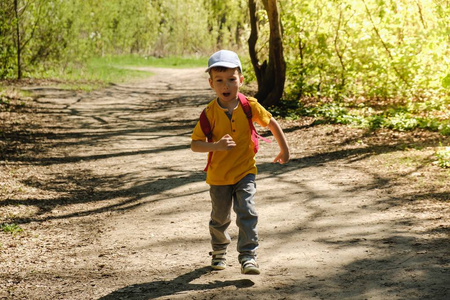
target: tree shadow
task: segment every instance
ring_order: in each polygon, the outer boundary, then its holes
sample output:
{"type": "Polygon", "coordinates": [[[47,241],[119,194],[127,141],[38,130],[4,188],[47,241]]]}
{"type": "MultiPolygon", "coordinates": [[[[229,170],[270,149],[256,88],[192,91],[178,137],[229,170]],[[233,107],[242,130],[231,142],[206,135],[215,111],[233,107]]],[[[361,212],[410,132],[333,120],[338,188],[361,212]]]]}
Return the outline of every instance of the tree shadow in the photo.
{"type": "Polygon", "coordinates": [[[169,167],[163,171],[172,175],[158,178],[153,176],[137,180],[140,175],[133,171],[116,175],[106,174],[100,175],[89,168],[70,167],[71,164],[110,159],[157,155],[168,157],[178,151],[183,151],[189,148],[188,143],[170,143],[165,141],[159,144],[161,140],[169,139],[175,136],[188,136],[195,125],[196,116],[189,117],[175,112],[181,107],[190,109],[205,104],[209,99],[210,89],[192,91],[186,95],[182,90],[168,91],[166,87],[162,88],[126,86],[112,86],[103,90],[90,93],[69,92],[51,88],[38,88],[34,97],[37,104],[25,109],[16,109],[30,122],[14,126],[13,121],[5,132],[0,131],[5,138],[5,143],[0,143],[0,160],[14,166],[51,167],[52,173],[28,174],[18,181],[30,190],[42,191],[52,196],[44,197],[21,193],[5,193],[5,198],[0,200],[0,207],[9,206],[28,206],[36,208],[36,212],[27,217],[5,216],[9,221],[17,223],[39,222],[51,219],[59,219],[93,215],[108,211],[129,210],[141,205],[140,200],[191,183],[204,180],[203,173],[194,170],[190,172],[175,170],[169,167]],[[141,140],[144,147],[138,149],[120,148],[116,151],[111,149],[111,144],[124,139],[141,140]],[[51,213],[54,208],[62,208],[74,204],[95,203],[102,203],[92,208],[58,214],[51,213]],[[80,152],[74,153],[69,151],[77,149],[88,149],[88,153],[80,152]],[[134,180],[134,185],[123,185],[134,180]],[[173,109],[174,113],[162,114],[173,109]],[[147,117],[159,113],[157,117],[147,117]]]}
{"type": "MultiPolygon", "coordinates": [[[[156,146],[159,141],[172,136],[188,137],[198,119],[191,114],[162,115],[156,118],[145,118],[140,113],[159,113],[186,107],[191,110],[210,101],[209,90],[193,92],[188,96],[180,89],[178,94],[170,90],[121,86],[114,86],[97,93],[81,94],[70,92],[38,97],[37,115],[46,116],[64,121],[70,116],[79,118],[80,122],[71,122],[44,123],[31,132],[23,131],[11,132],[11,138],[16,138],[18,143],[28,144],[27,150],[21,153],[13,149],[5,154],[5,160],[23,165],[42,166],[61,165],[85,161],[89,162],[106,159],[155,154],[163,156],[170,156],[179,151],[188,149],[189,145],[178,142],[156,146]],[[71,154],[55,157],[47,154],[49,149],[108,146],[111,139],[134,138],[136,134],[141,134],[138,139],[144,139],[153,144],[146,149],[130,150],[123,148],[119,150],[92,154],[71,154]],[[123,105],[123,98],[138,95],[143,97],[129,105],[123,105]],[[115,105],[102,105],[101,97],[113,97],[117,99],[115,105]],[[35,153],[31,153],[32,147],[36,147],[35,153]],[[76,123],[76,128],[67,129],[76,123]],[[85,102],[85,106],[78,106],[81,102],[85,102]]],[[[187,184],[205,180],[201,169],[190,172],[183,171],[181,175],[172,167],[167,167],[162,171],[176,175],[163,178],[147,178],[141,181],[135,180],[136,174],[125,174],[114,176],[98,176],[88,169],[82,170],[64,171],[53,176],[36,178],[28,177],[21,181],[25,186],[52,192],[55,197],[48,199],[33,197],[22,199],[15,195],[0,203],[0,206],[13,205],[37,206],[39,212],[33,217],[25,219],[14,219],[17,223],[43,220],[41,216],[58,206],[92,202],[105,202],[104,206],[58,216],[49,216],[49,218],[58,218],[93,215],[110,210],[127,210],[140,206],[140,200],[187,184]],[[125,180],[134,180],[134,185],[125,187],[121,184],[125,180]],[[112,203],[106,203],[119,197],[123,199],[112,203]],[[98,186],[108,187],[99,191],[98,186]]],[[[322,166],[331,162],[347,160],[353,162],[367,158],[374,155],[396,151],[407,146],[425,146],[439,143],[434,138],[417,143],[398,139],[389,145],[372,145],[350,149],[329,149],[321,153],[312,153],[297,157],[285,166],[269,163],[258,164],[259,172],[265,176],[274,177],[286,172],[294,171],[313,166],[322,166]]],[[[353,187],[355,191],[386,187],[391,183],[392,179],[377,176],[371,185],[358,185],[353,187]]],[[[287,134],[309,129],[315,125],[309,123],[294,125],[284,130],[287,134]]],[[[448,196],[444,192],[427,195],[448,201],[448,196]]],[[[363,133],[350,139],[344,140],[347,144],[355,142],[367,133],[363,133]]],[[[26,110],[30,115],[36,112],[26,110]]]]}
{"type": "Polygon", "coordinates": [[[145,283],[130,285],[120,289],[98,299],[101,300],[113,300],[126,298],[127,299],[134,300],[153,299],[164,296],[168,296],[191,291],[198,291],[218,289],[233,286],[237,288],[237,289],[248,288],[254,285],[254,282],[248,279],[217,281],[206,283],[196,284],[191,282],[196,279],[200,278],[202,276],[211,272],[211,267],[203,267],[177,277],[168,281],[156,281],[145,283]]]}
{"type": "MultiPolygon", "coordinates": [[[[43,178],[30,177],[22,180],[23,184],[29,187],[58,193],[59,197],[48,199],[11,197],[6,200],[0,202],[0,206],[15,205],[35,206],[39,209],[33,217],[21,218],[15,218],[7,221],[18,223],[26,223],[51,219],[59,219],[93,215],[108,211],[130,210],[142,205],[141,201],[147,197],[154,196],[191,183],[203,181],[205,175],[201,170],[185,171],[181,172],[174,167],[167,166],[161,171],[175,175],[166,177],[148,178],[139,181],[131,177],[140,175],[134,174],[125,174],[114,176],[96,175],[90,170],[74,170],[43,178]],[[78,212],[42,217],[56,207],[89,202],[105,202],[104,206],[78,212]],[[134,181],[134,186],[123,187],[123,181],[134,181]],[[114,200],[120,197],[123,199],[109,204],[108,200],[114,200]],[[102,186],[102,190],[95,189],[102,186]]],[[[315,153],[292,159],[286,166],[267,162],[258,164],[258,169],[261,176],[274,177],[313,166],[319,167],[331,162],[350,160],[354,161],[363,159],[369,156],[396,151],[403,141],[389,146],[377,145],[352,149],[341,149],[319,153],[315,153]]],[[[17,160],[25,159],[33,165],[54,165],[90,161],[127,156],[136,156],[155,153],[172,153],[176,151],[188,149],[188,145],[180,144],[174,144],[151,149],[89,155],[71,155],[64,157],[49,157],[27,158],[20,156],[17,160]]],[[[351,187],[351,192],[355,192],[380,188],[388,188],[392,183],[392,178],[386,178],[373,173],[373,179],[370,184],[358,185],[351,187]]],[[[410,201],[422,199],[428,197],[433,197],[441,201],[448,201],[448,193],[433,193],[410,195],[410,201]]],[[[384,200],[384,204],[399,205],[406,201],[404,195],[397,199],[384,200]]],[[[415,169],[410,172],[418,171],[415,169]]]]}
{"type": "MultiPolygon", "coordinates": [[[[369,256],[354,261],[345,265],[330,276],[312,276],[300,285],[307,286],[323,298],[329,297],[330,293],[341,299],[368,299],[379,296],[388,299],[449,299],[450,293],[449,280],[450,276],[449,259],[446,255],[449,243],[448,239],[442,238],[437,238],[430,240],[426,237],[407,235],[394,235],[381,239],[364,238],[345,240],[324,240],[320,241],[338,249],[345,248],[363,247],[369,249],[384,249],[390,254],[383,256],[369,256]]],[[[293,289],[298,291],[299,287],[293,289]]]]}
{"type": "MultiPolygon", "coordinates": [[[[57,176],[45,180],[32,177],[22,181],[26,186],[47,191],[51,193],[55,193],[60,196],[49,199],[31,198],[22,199],[18,197],[11,197],[0,202],[0,206],[28,206],[38,208],[33,216],[23,217],[11,217],[7,221],[20,224],[35,222],[42,222],[50,220],[63,219],[95,215],[106,212],[131,210],[151,202],[157,202],[173,198],[173,195],[165,195],[165,192],[190,183],[204,181],[204,174],[200,172],[190,172],[166,178],[150,178],[140,181],[129,187],[122,187],[127,175],[119,176],[100,176],[86,170],[68,172],[54,175],[57,176]],[[62,214],[48,214],[55,208],[76,204],[93,203],[91,202],[104,203],[104,205],[73,212],[67,211],[62,214]],[[143,200],[152,196],[159,196],[154,199],[143,200]],[[97,189],[101,185],[101,191],[97,189]]],[[[178,195],[180,197],[190,196],[201,191],[194,191],[178,195]]]]}
{"type": "MultiPolygon", "coordinates": [[[[26,186],[51,192],[52,197],[43,199],[38,197],[25,199],[15,196],[0,202],[0,206],[13,205],[37,206],[38,212],[33,216],[25,219],[15,218],[12,223],[39,222],[52,219],[66,219],[76,217],[94,216],[109,211],[128,211],[150,202],[164,201],[171,198],[166,193],[184,185],[204,180],[204,174],[200,170],[188,172],[179,170],[175,167],[166,166],[162,171],[167,174],[174,174],[167,177],[148,177],[137,181],[138,173],[127,173],[115,176],[96,175],[90,169],[65,171],[46,178],[30,177],[21,180],[26,186]],[[56,207],[64,208],[78,203],[102,203],[95,206],[83,207],[79,211],[56,214],[49,213],[56,207]],[[133,182],[132,186],[123,184],[124,181],[133,182]],[[147,200],[147,197],[161,195],[147,200]]],[[[385,288],[392,291],[391,295],[396,297],[406,288],[412,287],[409,296],[414,296],[414,284],[422,281],[423,286],[430,283],[430,288],[420,295],[431,296],[435,278],[443,279],[434,287],[442,289],[448,276],[448,258],[442,260],[442,265],[423,266],[427,261],[400,256],[399,252],[411,249],[417,253],[429,252],[428,258],[432,258],[433,250],[419,248],[434,244],[435,248],[443,251],[445,241],[429,240],[417,241],[417,239],[392,236],[382,240],[374,240],[369,243],[361,235],[342,240],[331,239],[316,241],[324,244],[333,245],[337,248],[363,246],[375,248],[379,245],[392,246],[399,244],[397,252],[387,256],[360,259],[343,266],[338,274],[316,278],[303,278],[292,286],[282,289],[287,293],[303,290],[313,290],[323,298],[337,298],[335,291],[344,298],[358,299],[367,292],[385,288]],[[395,273],[404,272],[406,268],[422,270],[421,276],[396,283],[395,273]],[[372,280],[373,286],[365,286],[364,276],[372,280]],[[405,267],[406,263],[411,263],[411,267],[405,267]]],[[[67,130],[64,124],[45,124],[42,133],[15,132],[22,141],[31,145],[42,140],[47,142],[38,149],[43,152],[53,147],[95,146],[103,143],[107,145],[108,139],[131,136],[137,133],[155,134],[147,140],[157,143],[161,139],[178,134],[187,137],[195,124],[196,119],[182,115],[175,116],[172,120],[160,119],[142,120],[137,114],[145,109],[162,112],[182,106],[181,102],[172,98],[165,103],[140,104],[135,108],[119,107],[109,108],[104,112],[97,110],[88,111],[72,110],[64,105],[65,113],[59,108],[45,107],[38,113],[58,116],[67,114],[89,120],[76,127],[77,132],[67,130]],[[109,124],[106,117],[111,115],[123,123],[109,124]],[[56,125],[63,132],[52,133],[56,125]],[[83,132],[87,128],[92,131],[83,132]]],[[[328,149],[321,153],[311,153],[296,157],[287,165],[264,163],[257,165],[262,176],[275,177],[287,172],[297,171],[304,168],[325,166],[329,163],[338,162],[352,163],[378,154],[394,152],[405,147],[422,147],[439,144],[435,138],[418,142],[395,140],[389,145],[376,144],[348,149],[328,149]]],[[[190,283],[208,273],[209,268],[205,267],[190,272],[168,281],[156,281],[131,285],[115,291],[100,299],[150,299],[185,292],[218,289],[230,286],[245,288],[255,284],[249,280],[217,281],[205,284],[190,283]]],[[[149,154],[171,155],[189,147],[178,142],[148,149],[130,150],[90,155],[68,155],[64,157],[28,156],[23,153],[8,153],[8,160],[21,163],[27,162],[35,166],[63,164],[149,154]]],[[[431,198],[444,202],[449,200],[449,193],[433,191],[419,195],[390,196],[379,201],[385,205],[394,206],[410,201],[431,198]]],[[[389,188],[394,179],[373,173],[371,182],[350,186],[346,191],[353,193],[379,188],[389,188]]],[[[310,218],[298,223],[292,231],[281,233],[285,235],[283,240],[288,241],[310,222],[322,218],[324,211],[316,207],[310,218]]],[[[287,128],[286,133],[309,129],[312,125],[287,128]]],[[[191,101],[180,97],[191,109],[199,104],[200,100],[191,101]]],[[[307,194],[309,201],[316,200],[317,194],[302,188],[307,194]]],[[[360,140],[364,133],[346,141],[341,146],[360,140]]],[[[437,233],[448,233],[448,228],[436,228],[437,233]]],[[[182,197],[190,193],[178,192],[177,197],[182,197]]],[[[380,208],[376,205],[370,209],[376,210],[380,208]]],[[[400,220],[405,223],[413,220],[400,220]]],[[[133,92],[131,88],[125,94],[133,92]]]]}

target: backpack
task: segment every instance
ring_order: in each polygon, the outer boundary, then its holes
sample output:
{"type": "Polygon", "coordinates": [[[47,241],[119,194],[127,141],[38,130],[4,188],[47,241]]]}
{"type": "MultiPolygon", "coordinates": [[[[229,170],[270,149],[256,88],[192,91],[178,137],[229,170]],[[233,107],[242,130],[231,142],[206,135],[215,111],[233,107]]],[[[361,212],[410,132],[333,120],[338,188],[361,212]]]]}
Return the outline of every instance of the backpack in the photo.
{"type": "MultiPolygon", "coordinates": [[[[270,143],[271,141],[261,136],[257,133],[252,121],[252,114],[251,107],[247,99],[242,93],[238,93],[238,97],[243,109],[245,114],[246,114],[251,132],[251,139],[254,144],[254,151],[256,154],[259,148],[258,138],[270,143]]],[[[208,142],[212,142],[212,129],[208,119],[206,115],[206,107],[202,112],[199,119],[201,128],[206,137],[208,142]]],[[[208,171],[207,170],[211,162],[213,152],[209,152],[208,157],[208,161],[204,171],[208,171]]]]}

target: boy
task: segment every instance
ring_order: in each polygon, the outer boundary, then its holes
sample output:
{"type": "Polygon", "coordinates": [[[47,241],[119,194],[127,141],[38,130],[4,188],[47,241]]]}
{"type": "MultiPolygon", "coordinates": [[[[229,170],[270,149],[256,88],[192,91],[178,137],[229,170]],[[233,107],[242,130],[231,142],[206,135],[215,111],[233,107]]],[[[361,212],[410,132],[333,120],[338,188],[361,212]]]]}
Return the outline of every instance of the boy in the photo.
{"type": "MultiPolygon", "coordinates": [[[[212,129],[212,142],[208,142],[199,121],[194,129],[192,136],[191,149],[195,152],[209,152],[212,156],[207,168],[206,182],[210,185],[210,193],[212,204],[211,218],[209,224],[212,247],[212,260],[211,267],[215,270],[222,270],[226,268],[226,250],[231,241],[230,237],[226,230],[231,223],[230,216],[232,205],[236,215],[236,222],[239,229],[239,234],[237,247],[242,274],[261,274],[256,259],[256,250],[258,246],[258,239],[257,226],[258,216],[255,210],[254,197],[256,190],[255,178],[257,171],[255,161],[255,154],[249,122],[238,97],[239,89],[243,83],[242,66],[236,53],[226,50],[222,50],[213,54],[208,60],[209,84],[218,97],[210,102],[205,111],[212,129]]],[[[268,126],[278,143],[280,151],[274,161],[283,164],[289,161],[289,150],[283,131],[272,115],[259,104],[256,99],[249,97],[248,101],[250,105],[252,114],[252,120],[264,127],[268,126]]]]}

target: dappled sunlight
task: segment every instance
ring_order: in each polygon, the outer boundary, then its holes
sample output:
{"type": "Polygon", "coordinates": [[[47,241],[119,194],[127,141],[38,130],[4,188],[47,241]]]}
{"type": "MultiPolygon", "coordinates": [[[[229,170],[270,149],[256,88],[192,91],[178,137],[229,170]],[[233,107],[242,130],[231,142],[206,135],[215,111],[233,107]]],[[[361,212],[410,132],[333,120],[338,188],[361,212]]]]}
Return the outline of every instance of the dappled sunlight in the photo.
{"type": "MultiPolygon", "coordinates": [[[[438,263],[430,263],[430,248],[425,243],[436,241],[438,246],[441,242],[436,234],[434,239],[423,231],[421,224],[427,224],[421,215],[431,216],[422,209],[417,209],[419,213],[413,215],[404,207],[408,202],[401,199],[395,200],[387,191],[395,186],[391,177],[381,177],[355,164],[355,160],[337,156],[335,161],[322,161],[317,159],[318,163],[311,166],[303,162],[303,158],[295,159],[289,164],[284,166],[262,163],[260,166],[258,198],[257,203],[260,215],[260,235],[262,239],[260,253],[260,260],[267,269],[275,274],[283,275],[287,282],[292,281],[292,285],[282,290],[296,290],[290,296],[306,297],[308,290],[321,297],[376,297],[381,293],[393,295],[400,293],[406,297],[416,297],[423,287],[418,282],[431,281],[433,285],[442,286],[444,281],[440,275],[448,269],[438,263]]],[[[427,227],[436,226],[432,217],[427,227]]],[[[446,250],[437,246],[436,254],[446,250]]]]}
{"type": "MultiPolygon", "coordinates": [[[[288,124],[286,134],[291,147],[291,161],[284,165],[271,163],[278,153],[277,143],[261,143],[257,158],[258,169],[256,203],[260,244],[258,255],[262,275],[248,278],[241,275],[236,248],[238,233],[234,213],[229,230],[232,242],[228,249],[228,268],[220,272],[209,269],[211,247],[208,225],[211,207],[208,186],[205,182],[206,153],[194,153],[189,149],[191,133],[202,107],[212,98],[207,86],[195,93],[191,88],[188,93],[165,71],[164,76],[134,85],[117,85],[91,94],[59,93],[38,97],[38,115],[58,117],[59,123],[45,122],[35,140],[24,139],[35,152],[30,155],[11,156],[10,163],[15,164],[8,177],[18,185],[0,203],[1,223],[13,223],[24,229],[24,235],[5,235],[0,249],[10,260],[1,264],[5,270],[13,270],[18,290],[72,292],[65,282],[71,282],[85,294],[100,299],[116,299],[126,295],[128,299],[179,298],[187,297],[236,299],[242,296],[254,299],[275,297],[288,299],[333,298],[412,298],[432,295],[435,290],[443,294],[449,261],[446,257],[448,196],[444,172],[441,186],[434,182],[436,189],[417,192],[417,185],[426,185],[433,152],[412,160],[408,156],[423,154],[415,149],[405,154],[404,149],[436,144],[435,136],[415,141],[402,136],[387,146],[363,130],[342,127],[288,124]],[[40,286],[27,287],[39,281],[40,286]]],[[[183,79],[192,74],[177,71],[183,79]]]]}

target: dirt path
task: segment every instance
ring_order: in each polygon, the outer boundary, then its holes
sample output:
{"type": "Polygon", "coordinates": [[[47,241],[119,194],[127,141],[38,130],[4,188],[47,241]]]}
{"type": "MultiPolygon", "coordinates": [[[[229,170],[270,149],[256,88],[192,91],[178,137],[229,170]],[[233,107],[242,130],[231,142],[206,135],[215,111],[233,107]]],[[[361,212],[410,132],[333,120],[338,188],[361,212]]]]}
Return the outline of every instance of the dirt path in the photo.
{"type": "Polygon", "coordinates": [[[157,76],[137,82],[90,93],[77,93],[48,88],[36,88],[38,113],[44,118],[33,157],[19,157],[10,162],[10,168],[22,179],[23,189],[4,200],[1,209],[21,218],[11,216],[26,232],[16,238],[0,233],[2,239],[0,267],[0,299],[377,299],[446,299],[450,297],[449,221],[448,188],[445,183],[437,190],[416,194],[401,178],[409,176],[418,182],[417,167],[408,167],[399,174],[383,175],[388,164],[383,155],[394,152],[396,144],[388,148],[369,144],[362,131],[326,125],[313,128],[305,121],[283,122],[292,149],[293,160],[285,166],[271,164],[277,150],[276,144],[262,144],[258,157],[258,191],[257,206],[260,217],[259,227],[261,242],[259,257],[262,272],[260,276],[241,276],[236,251],[236,225],[231,226],[233,241],[229,253],[230,268],[220,272],[210,270],[208,219],[210,210],[208,187],[204,182],[205,155],[191,152],[189,148],[190,134],[202,108],[213,96],[202,69],[180,70],[153,69],[157,76]]]}

